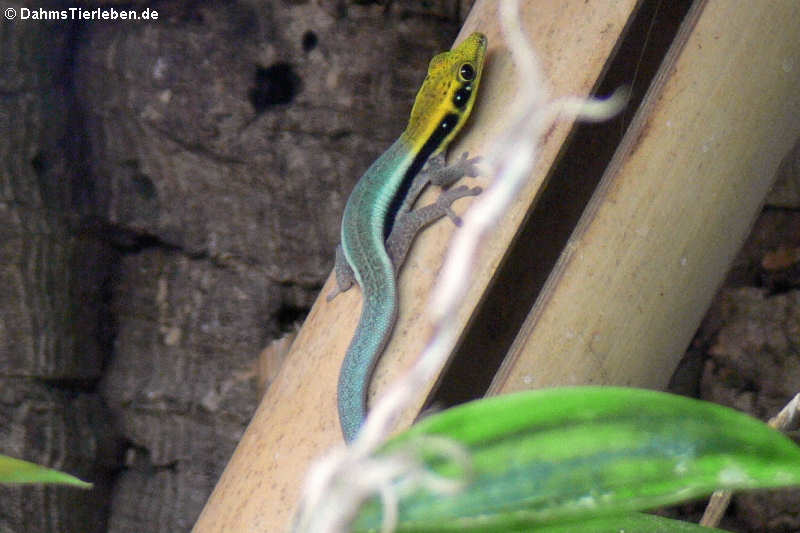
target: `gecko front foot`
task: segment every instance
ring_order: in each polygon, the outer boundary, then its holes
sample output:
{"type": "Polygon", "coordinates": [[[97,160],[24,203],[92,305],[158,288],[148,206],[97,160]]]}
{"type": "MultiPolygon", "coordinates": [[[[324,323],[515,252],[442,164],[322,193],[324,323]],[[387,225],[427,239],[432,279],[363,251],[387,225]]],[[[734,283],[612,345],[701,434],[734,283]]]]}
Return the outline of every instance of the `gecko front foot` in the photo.
{"type": "Polygon", "coordinates": [[[449,186],[462,177],[475,177],[481,174],[477,165],[482,159],[479,155],[468,160],[468,152],[463,152],[458,160],[447,166],[431,170],[427,176],[430,183],[444,188],[449,186]]]}
{"type": "Polygon", "coordinates": [[[386,249],[397,272],[404,261],[414,237],[421,229],[442,217],[447,216],[457,225],[461,225],[461,219],[453,211],[451,207],[452,203],[461,198],[469,196],[475,196],[483,192],[481,187],[458,186],[454,188],[443,191],[434,203],[405,213],[398,217],[386,243],[386,249]]]}
{"type": "Polygon", "coordinates": [[[462,222],[460,217],[452,210],[451,206],[454,201],[461,198],[469,196],[476,196],[481,193],[483,189],[479,186],[473,187],[462,185],[442,192],[433,205],[438,207],[456,226],[460,226],[462,222]]]}

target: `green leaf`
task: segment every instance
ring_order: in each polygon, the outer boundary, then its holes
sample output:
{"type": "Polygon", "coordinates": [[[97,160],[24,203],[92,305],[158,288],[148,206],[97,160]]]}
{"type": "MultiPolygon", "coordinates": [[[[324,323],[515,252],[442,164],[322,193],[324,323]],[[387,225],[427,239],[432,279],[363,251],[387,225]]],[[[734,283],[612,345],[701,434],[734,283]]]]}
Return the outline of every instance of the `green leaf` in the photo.
{"type": "MultiPolygon", "coordinates": [[[[447,477],[466,480],[465,488],[452,496],[441,496],[420,488],[400,499],[398,531],[506,531],[649,509],[706,495],[716,489],[766,488],[800,484],[800,448],[785,436],[749,416],[718,405],[649,390],[605,387],[577,387],[531,391],[472,402],[427,418],[388,442],[380,453],[402,450],[417,450],[429,470],[447,477]],[[425,451],[425,437],[446,437],[460,444],[470,456],[472,473],[467,478],[462,465],[440,454],[425,451]]],[[[375,531],[380,527],[381,510],[376,499],[364,506],[354,525],[354,531],[375,531]]]]}
{"type": "MultiPolygon", "coordinates": [[[[726,533],[721,529],[703,527],[696,524],[643,513],[630,513],[622,516],[614,515],[552,526],[537,527],[534,533],[667,533],[726,533]]],[[[529,527],[518,531],[529,532],[529,527]]]]}
{"type": "Polygon", "coordinates": [[[17,459],[0,454],[0,483],[14,484],[33,483],[64,484],[86,489],[91,488],[92,484],[88,483],[68,474],[51,469],[26,461],[17,459]]]}

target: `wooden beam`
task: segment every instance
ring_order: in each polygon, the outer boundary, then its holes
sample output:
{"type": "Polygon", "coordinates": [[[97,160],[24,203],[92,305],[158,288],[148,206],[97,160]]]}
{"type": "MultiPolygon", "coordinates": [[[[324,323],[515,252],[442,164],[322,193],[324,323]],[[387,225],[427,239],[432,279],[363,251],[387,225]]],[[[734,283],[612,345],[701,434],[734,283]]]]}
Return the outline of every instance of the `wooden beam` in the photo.
{"type": "Polygon", "coordinates": [[[759,211],[781,161],[800,134],[800,4],[793,0],[736,4],[723,0],[711,0],[694,4],[632,124],[543,291],[530,312],[489,393],[571,384],[612,384],[659,388],[665,387],[759,211]]]}

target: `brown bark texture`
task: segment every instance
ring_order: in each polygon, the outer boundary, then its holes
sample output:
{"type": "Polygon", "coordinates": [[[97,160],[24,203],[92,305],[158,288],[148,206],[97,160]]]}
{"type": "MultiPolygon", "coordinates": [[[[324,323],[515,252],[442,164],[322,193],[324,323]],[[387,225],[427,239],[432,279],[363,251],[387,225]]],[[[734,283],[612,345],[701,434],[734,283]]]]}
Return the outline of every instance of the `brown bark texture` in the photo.
{"type": "MultiPolygon", "coordinates": [[[[158,11],[158,20],[114,22],[4,18],[0,21],[0,382],[0,452],[65,470],[98,485],[94,491],[32,487],[0,488],[0,532],[177,532],[190,530],[259,400],[259,354],[268,343],[292,330],[307,311],[331,267],[341,213],[350,189],[364,169],[402,130],[429,58],[450,45],[467,6],[461,1],[199,3],[165,2],[103,3],[106,8],[158,11]]],[[[2,9],[56,12],[74,6],[60,3],[5,2],[2,9]]]]}

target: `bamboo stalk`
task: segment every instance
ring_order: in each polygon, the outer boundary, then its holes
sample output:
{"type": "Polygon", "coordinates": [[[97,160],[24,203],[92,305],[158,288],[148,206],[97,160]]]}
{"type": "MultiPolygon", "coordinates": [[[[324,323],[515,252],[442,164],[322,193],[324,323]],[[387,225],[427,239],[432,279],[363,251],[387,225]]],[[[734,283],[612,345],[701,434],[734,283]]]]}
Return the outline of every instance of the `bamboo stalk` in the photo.
{"type": "MultiPolygon", "coordinates": [[[[194,528],[195,532],[279,531],[285,529],[310,462],[330,446],[341,441],[335,406],[337,373],[360,312],[360,292],[352,290],[327,303],[324,298],[334,283],[330,277],[291,349],[283,368],[269,389],[194,528]]],[[[585,95],[596,82],[637,1],[598,0],[587,8],[584,0],[527,5],[520,20],[543,55],[544,69],[552,84],[553,94],[585,95]]],[[[378,367],[371,392],[372,396],[412,363],[428,337],[429,327],[424,309],[431,286],[453,229],[451,224],[438,224],[423,233],[415,245],[400,275],[400,315],[391,341],[378,367]]],[[[514,70],[496,24],[496,1],[477,1],[461,35],[480,29],[489,36],[489,61],[469,133],[450,153],[457,154],[466,149],[478,155],[510,118],[506,112],[516,89],[514,70]]],[[[571,122],[565,121],[554,126],[544,146],[535,176],[484,251],[473,288],[459,320],[464,325],[469,319],[504,252],[535,197],[537,189],[569,131],[571,122]]],[[[402,422],[408,424],[420,406],[416,406],[402,422]]]]}
{"type": "Polygon", "coordinates": [[[496,393],[564,384],[613,384],[663,388],[688,344],[760,208],[780,162],[800,133],[800,5],[795,0],[743,3],[712,0],[694,5],[633,123],[536,304],[532,308],[489,392],[496,393]]]}

